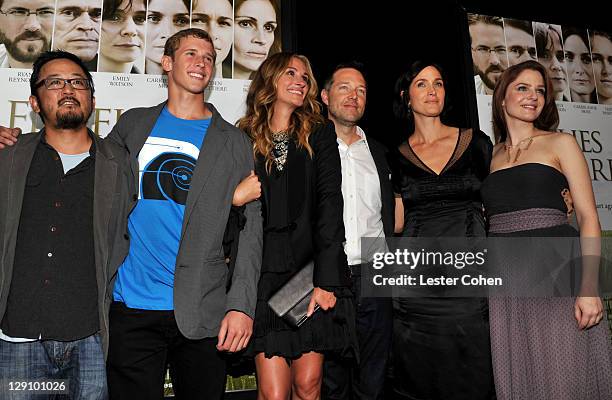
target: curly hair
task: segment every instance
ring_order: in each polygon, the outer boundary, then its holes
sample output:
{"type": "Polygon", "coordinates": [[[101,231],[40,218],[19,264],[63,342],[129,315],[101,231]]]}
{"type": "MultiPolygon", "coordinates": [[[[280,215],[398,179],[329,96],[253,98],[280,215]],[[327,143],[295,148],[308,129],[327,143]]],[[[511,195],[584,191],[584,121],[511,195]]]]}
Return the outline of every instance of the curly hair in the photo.
{"type": "Polygon", "coordinates": [[[281,52],[270,56],[264,61],[256,72],[251,83],[246,100],[246,115],[237,121],[237,126],[249,135],[253,141],[253,149],[255,157],[260,156],[264,157],[267,172],[271,171],[272,159],[272,132],[270,126],[274,110],[274,105],[277,99],[277,89],[278,81],[289,65],[292,59],[298,59],[304,63],[309,78],[308,85],[308,90],[302,106],[294,110],[290,118],[288,129],[297,139],[297,145],[306,149],[312,158],[313,152],[308,140],[311,133],[317,124],[323,123],[323,119],[320,113],[321,107],[317,99],[318,89],[309,61],[305,56],[287,52],[281,52]]]}

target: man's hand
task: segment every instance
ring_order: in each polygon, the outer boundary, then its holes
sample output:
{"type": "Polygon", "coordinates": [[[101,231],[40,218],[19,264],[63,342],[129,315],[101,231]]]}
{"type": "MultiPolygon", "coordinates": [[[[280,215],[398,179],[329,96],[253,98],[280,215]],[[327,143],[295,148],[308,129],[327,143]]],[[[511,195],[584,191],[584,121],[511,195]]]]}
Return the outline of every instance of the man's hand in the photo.
{"type": "Polygon", "coordinates": [[[307,310],[307,316],[310,317],[314,312],[317,304],[321,309],[326,310],[330,309],[334,307],[336,303],[336,298],[333,292],[330,292],[317,287],[315,287],[307,310]]]}
{"type": "Polygon", "coordinates": [[[0,150],[13,145],[17,142],[17,138],[21,133],[21,128],[8,128],[0,125],[0,150]]]}
{"type": "Polygon", "coordinates": [[[222,351],[237,352],[246,348],[252,334],[253,326],[253,321],[247,314],[237,311],[232,311],[227,312],[227,313],[222,321],[218,337],[217,350],[222,351]]]}

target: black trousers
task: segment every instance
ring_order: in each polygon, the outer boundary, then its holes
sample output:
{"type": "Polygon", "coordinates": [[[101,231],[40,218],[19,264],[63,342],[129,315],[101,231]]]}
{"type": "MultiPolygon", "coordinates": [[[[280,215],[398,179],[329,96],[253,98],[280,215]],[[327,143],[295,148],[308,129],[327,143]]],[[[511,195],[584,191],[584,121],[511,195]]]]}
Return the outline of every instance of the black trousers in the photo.
{"type": "Polygon", "coordinates": [[[351,290],[355,299],[354,303],[356,307],[356,326],[359,345],[360,360],[359,365],[331,356],[326,356],[324,363],[322,394],[322,399],[347,399],[358,400],[365,399],[383,399],[386,369],[392,338],[392,302],[390,298],[371,298],[361,297],[361,279],[360,266],[351,266],[352,285],[351,290]]]}
{"type": "Polygon", "coordinates": [[[169,363],[174,392],[177,399],[202,399],[208,400],[221,399],[224,393],[226,378],[226,363],[222,354],[215,349],[217,338],[207,338],[199,340],[191,340],[184,337],[179,331],[172,311],[161,311],[132,309],[119,302],[113,302],[110,311],[110,332],[109,351],[107,363],[107,375],[110,400],[134,399],[153,400],[163,399],[164,379],[166,367],[169,363]]]}

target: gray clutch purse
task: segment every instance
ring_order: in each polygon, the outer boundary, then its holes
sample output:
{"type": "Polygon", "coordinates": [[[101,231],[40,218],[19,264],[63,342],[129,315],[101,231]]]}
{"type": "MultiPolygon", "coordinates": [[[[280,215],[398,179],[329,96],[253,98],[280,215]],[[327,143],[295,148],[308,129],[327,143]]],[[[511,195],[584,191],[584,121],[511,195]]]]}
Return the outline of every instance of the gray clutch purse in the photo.
{"type": "MultiPolygon", "coordinates": [[[[296,328],[303,324],[307,318],[307,311],[311,296],[314,289],[313,284],[314,261],[310,261],[287,282],[268,300],[268,304],[275,313],[289,324],[296,328]]],[[[316,304],[315,311],[320,307],[316,304]]]]}

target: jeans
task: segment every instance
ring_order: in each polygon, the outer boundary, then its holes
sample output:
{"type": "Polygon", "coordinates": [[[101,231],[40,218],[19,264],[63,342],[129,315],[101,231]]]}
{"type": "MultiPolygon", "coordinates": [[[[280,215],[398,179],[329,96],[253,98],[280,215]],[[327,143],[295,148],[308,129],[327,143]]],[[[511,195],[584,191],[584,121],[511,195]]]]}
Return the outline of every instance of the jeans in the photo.
{"type": "Polygon", "coordinates": [[[51,340],[39,340],[34,342],[14,343],[0,340],[0,399],[6,400],[21,399],[50,399],[54,398],[88,400],[104,400],[108,398],[104,357],[99,334],[95,334],[82,339],[64,342],[51,340]],[[67,391],[42,394],[34,390],[8,390],[15,388],[15,382],[25,382],[55,380],[67,380],[67,391]]]}

